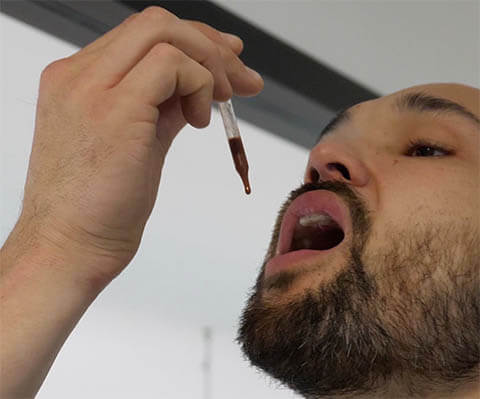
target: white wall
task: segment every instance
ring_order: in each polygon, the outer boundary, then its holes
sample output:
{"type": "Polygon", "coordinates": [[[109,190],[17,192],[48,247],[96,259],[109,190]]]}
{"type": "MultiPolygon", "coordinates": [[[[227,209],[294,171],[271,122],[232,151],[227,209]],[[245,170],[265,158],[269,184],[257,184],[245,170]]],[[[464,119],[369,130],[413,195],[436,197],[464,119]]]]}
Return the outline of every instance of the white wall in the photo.
{"type": "MultiPolygon", "coordinates": [[[[249,160],[253,194],[245,197],[239,178],[234,170],[219,115],[214,112],[211,126],[201,132],[187,127],[178,137],[168,157],[157,203],[146,229],[140,250],[133,262],[96,300],[65,344],[39,394],[39,399],[130,398],[202,398],[202,328],[207,325],[213,327],[212,399],[274,398],[279,399],[295,397],[288,391],[278,389],[243,360],[234,340],[238,318],[249,288],[253,284],[268,243],[276,212],[288,193],[300,184],[308,152],[241,121],[240,125],[249,160]]],[[[1,32],[1,153],[1,199],[0,242],[5,240],[19,214],[33,132],[38,82],[41,71],[48,63],[78,51],[73,46],[0,14],[1,32]]]]}

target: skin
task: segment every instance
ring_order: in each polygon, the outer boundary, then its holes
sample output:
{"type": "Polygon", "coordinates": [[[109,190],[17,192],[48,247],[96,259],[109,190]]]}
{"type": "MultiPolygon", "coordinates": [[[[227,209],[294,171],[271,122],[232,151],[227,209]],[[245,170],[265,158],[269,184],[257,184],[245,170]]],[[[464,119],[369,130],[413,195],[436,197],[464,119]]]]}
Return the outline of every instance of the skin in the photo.
{"type": "Polygon", "coordinates": [[[479,143],[480,132],[477,126],[453,114],[437,115],[398,111],[392,104],[400,94],[417,91],[455,101],[479,117],[479,89],[449,83],[418,86],[352,107],[352,117],[325,137],[312,149],[305,175],[305,185],[294,191],[280,212],[266,259],[242,318],[238,340],[253,364],[304,396],[310,398],[337,397],[374,398],[477,397],[480,391],[478,381],[480,351],[479,206],[480,202],[479,143]],[[331,190],[350,209],[353,231],[329,256],[297,262],[286,271],[265,276],[265,267],[275,252],[282,217],[290,202],[302,193],[318,189],[331,190]],[[436,151],[433,156],[423,157],[408,151],[408,139],[417,137],[433,140],[454,151],[450,154],[436,151]],[[328,163],[341,163],[349,171],[349,179],[336,168],[328,168],[328,163]]]}
{"type": "MultiPolygon", "coordinates": [[[[186,123],[200,128],[208,125],[212,100],[224,101],[234,94],[245,96],[258,94],[263,89],[263,80],[243,65],[238,57],[243,47],[242,40],[197,22],[181,20],[159,7],[149,7],[124,22],[75,54],[50,64],[41,75],[34,137],[21,215],[0,253],[1,261],[0,398],[32,398],[40,387],[63,343],[93,300],[129,263],[137,251],[145,224],[154,206],[165,156],[175,137],[186,123]]],[[[389,246],[385,231],[394,234],[399,227],[408,227],[404,217],[412,208],[398,200],[413,202],[411,179],[415,179],[419,220],[429,221],[434,216],[447,223],[453,218],[443,210],[456,206],[456,215],[468,217],[475,213],[475,204],[470,195],[478,193],[478,143],[470,129],[458,157],[441,163],[403,158],[394,140],[387,140],[386,133],[397,121],[383,98],[357,106],[354,124],[343,126],[341,131],[313,149],[308,168],[316,167],[326,179],[339,181],[330,189],[339,191],[346,186],[366,201],[356,205],[354,196],[349,199],[366,215],[367,208],[373,212],[369,219],[360,213],[354,221],[359,228],[371,225],[368,235],[357,231],[357,247],[365,241],[365,262],[370,274],[381,273],[372,260],[389,246]],[[347,163],[354,180],[347,185],[336,172],[323,170],[321,158],[333,157],[347,163]],[[442,195],[432,194],[441,172],[443,186],[450,188],[442,195]],[[419,199],[433,201],[434,208],[420,207],[419,199]]],[[[339,272],[348,262],[339,255],[331,261],[333,271],[311,281],[299,278],[284,291],[283,304],[292,303],[292,298],[335,279],[335,267],[339,272]]],[[[437,88],[445,95],[453,96],[478,115],[478,94],[474,89],[451,85],[437,88]]],[[[469,232],[473,222],[469,219],[456,226],[460,232],[469,232]]],[[[273,291],[261,293],[265,300],[279,298],[273,291]]],[[[452,121],[451,130],[460,129],[461,122],[452,121]]],[[[411,124],[417,123],[418,117],[410,115],[411,124]]],[[[468,392],[472,385],[464,384],[468,392]]]]}

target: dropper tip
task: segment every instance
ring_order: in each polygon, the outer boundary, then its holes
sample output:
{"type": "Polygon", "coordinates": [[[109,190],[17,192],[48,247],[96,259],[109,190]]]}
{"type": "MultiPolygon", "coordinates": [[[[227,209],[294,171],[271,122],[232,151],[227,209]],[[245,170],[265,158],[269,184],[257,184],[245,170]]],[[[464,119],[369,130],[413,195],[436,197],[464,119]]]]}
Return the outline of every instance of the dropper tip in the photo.
{"type": "Polygon", "coordinates": [[[247,185],[249,184],[245,185],[245,192],[248,196],[251,192],[251,189],[249,185],[247,185]]]}

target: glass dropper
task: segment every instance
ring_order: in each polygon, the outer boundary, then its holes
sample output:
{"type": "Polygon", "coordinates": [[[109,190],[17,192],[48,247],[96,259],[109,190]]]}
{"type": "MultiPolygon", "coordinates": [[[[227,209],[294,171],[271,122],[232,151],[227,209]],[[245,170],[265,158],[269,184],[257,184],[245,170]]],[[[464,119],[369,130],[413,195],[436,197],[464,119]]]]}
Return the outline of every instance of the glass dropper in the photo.
{"type": "Polygon", "coordinates": [[[230,147],[235,167],[242,180],[246,194],[250,194],[251,190],[248,178],[248,171],[249,167],[241,138],[240,133],[234,112],[231,99],[226,102],[219,103],[219,107],[230,147]]]}

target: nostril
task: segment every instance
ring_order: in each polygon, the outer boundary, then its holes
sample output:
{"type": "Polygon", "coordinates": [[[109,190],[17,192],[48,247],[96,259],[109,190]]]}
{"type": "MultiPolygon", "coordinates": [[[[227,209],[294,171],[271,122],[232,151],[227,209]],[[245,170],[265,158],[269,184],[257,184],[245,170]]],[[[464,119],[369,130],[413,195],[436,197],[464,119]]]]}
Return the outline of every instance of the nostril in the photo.
{"type": "Polygon", "coordinates": [[[318,182],[320,177],[318,171],[316,169],[312,168],[310,168],[309,177],[311,182],[316,183],[318,182]]]}
{"type": "Polygon", "coordinates": [[[343,165],[339,163],[329,163],[326,167],[330,170],[335,169],[335,168],[339,170],[344,178],[350,180],[350,175],[348,169],[343,165]]]}

